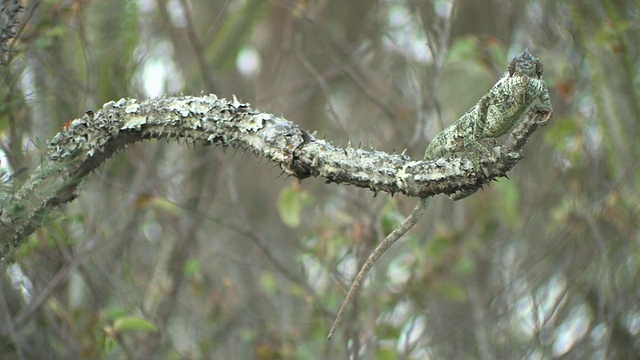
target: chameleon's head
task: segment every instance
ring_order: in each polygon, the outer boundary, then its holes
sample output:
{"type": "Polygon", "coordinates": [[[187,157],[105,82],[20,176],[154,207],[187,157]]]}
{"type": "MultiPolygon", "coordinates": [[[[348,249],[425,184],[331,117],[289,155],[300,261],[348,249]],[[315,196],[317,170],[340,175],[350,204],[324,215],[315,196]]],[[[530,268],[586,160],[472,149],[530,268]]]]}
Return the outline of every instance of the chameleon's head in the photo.
{"type": "Polygon", "coordinates": [[[508,70],[510,76],[521,76],[532,77],[537,79],[541,78],[543,71],[543,67],[541,62],[536,58],[529,53],[526,49],[521,55],[513,59],[509,65],[508,70]]]}

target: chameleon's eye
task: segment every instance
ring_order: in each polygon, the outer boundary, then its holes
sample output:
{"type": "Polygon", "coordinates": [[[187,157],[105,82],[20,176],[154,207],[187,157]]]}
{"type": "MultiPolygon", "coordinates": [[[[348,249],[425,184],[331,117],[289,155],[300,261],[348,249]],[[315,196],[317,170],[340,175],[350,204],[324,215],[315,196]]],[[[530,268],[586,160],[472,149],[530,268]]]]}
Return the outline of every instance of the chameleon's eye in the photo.
{"type": "Polygon", "coordinates": [[[513,75],[515,71],[516,65],[516,58],[514,58],[510,63],[508,67],[508,71],[510,76],[514,76],[513,75]]]}
{"type": "Polygon", "coordinates": [[[540,79],[543,73],[543,67],[542,63],[538,60],[536,60],[536,74],[540,79]]]}

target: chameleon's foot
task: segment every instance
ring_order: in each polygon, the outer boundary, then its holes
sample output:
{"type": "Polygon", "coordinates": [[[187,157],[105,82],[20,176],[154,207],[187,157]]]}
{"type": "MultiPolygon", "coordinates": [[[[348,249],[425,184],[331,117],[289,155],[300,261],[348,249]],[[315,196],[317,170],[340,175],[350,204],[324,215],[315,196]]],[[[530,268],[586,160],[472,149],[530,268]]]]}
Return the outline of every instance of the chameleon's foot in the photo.
{"type": "Polygon", "coordinates": [[[490,144],[490,140],[486,141],[482,140],[483,141],[468,141],[465,145],[465,150],[469,159],[471,160],[474,170],[478,175],[482,174],[486,175],[484,172],[482,164],[484,160],[493,159],[497,156],[493,148],[490,144]]]}
{"type": "Polygon", "coordinates": [[[544,126],[547,125],[551,118],[553,114],[553,112],[551,108],[547,106],[541,104],[537,104],[536,106],[535,104],[533,109],[537,114],[541,114],[544,116],[536,123],[540,126],[544,126]]]}
{"type": "Polygon", "coordinates": [[[463,199],[473,194],[479,190],[477,189],[473,189],[475,190],[460,190],[448,196],[452,201],[455,201],[463,199]]]}

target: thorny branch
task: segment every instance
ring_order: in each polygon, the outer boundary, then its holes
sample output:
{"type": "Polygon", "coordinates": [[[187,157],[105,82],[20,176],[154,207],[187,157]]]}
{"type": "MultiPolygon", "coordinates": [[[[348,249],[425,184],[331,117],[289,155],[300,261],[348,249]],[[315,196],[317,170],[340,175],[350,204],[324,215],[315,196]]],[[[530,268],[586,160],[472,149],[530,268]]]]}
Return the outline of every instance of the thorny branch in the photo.
{"type": "Polygon", "coordinates": [[[389,154],[373,149],[368,151],[351,147],[341,148],[314,136],[286,119],[251,109],[249,105],[233,100],[220,99],[213,95],[199,97],[184,96],[145,100],[123,99],[107,103],[97,112],[88,112],[81,118],[73,120],[49,142],[49,148],[41,163],[21,189],[3,201],[0,217],[0,256],[6,256],[36,229],[43,225],[47,211],[74,199],[84,178],[117,151],[132,143],[147,139],[178,139],[187,144],[219,145],[245,149],[276,164],[287,174],[301,180],[310,176],[326,178],[327,183],[344,183],[370,189],[374,192],[400,193],[416,197],[425,197],[440,193],[451,194],[461,189],[476,189],[496,178],[503,176],[522,158],[521,148],[538,125],[541,114],[531,113],[511,134],[496,157],[482,160],[483,174],[478,174],[468,158],[454,157],[432,161],[415,161],[404,155],[389,154]]]}

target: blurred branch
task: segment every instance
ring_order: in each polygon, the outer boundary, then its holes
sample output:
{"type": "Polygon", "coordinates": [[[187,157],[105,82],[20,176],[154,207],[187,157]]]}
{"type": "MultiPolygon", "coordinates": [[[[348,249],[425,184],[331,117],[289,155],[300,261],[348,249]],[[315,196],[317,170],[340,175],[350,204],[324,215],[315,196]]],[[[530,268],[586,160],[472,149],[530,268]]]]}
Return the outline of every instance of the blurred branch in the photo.
{"type": "Polygon", "coordinates": [[[536,127],[539,114],[533,112],[518,126],[514,129],[497,156],[482,160],[483,174],[477,173],[469,159],[456,157],[434,161],[415,161],[404,155],[390,154],[375,150],[367,151],[349,146],[343,149],[316,137],[286,119],[251,109],[248,104],[217,98],[214,94],[200,97],[185,96],[145,100],[123,99],[107,103],[95,115],[91,110],[82,117],[65,124],[64,129],[49,142],[49,149],[42,162],[22,188],[3,201],[0,223],[1,254],[5,256],[27,236],[46,222],[46,215],[51,208],[73,200],[77,195],[78,187],[86,176],[119,150],[132,143],[147,139],[183,139],[185,144],[221,145],[249,150],[259,157],[265,157],[281,167],[282,171],[301,180],[310,176],[326,178],[327,182],[345,183],[379,192],[401,193],[417,197],[431,196],[440,193],[451,194],[461,189],[476,189],[495,178],[503,176],[522,158],[520,150],[536,127]]]}
{"type": "Polygon", "coordinates": [[[8,43],[18,32],[17,28],[19,12],[23,9],[21,2],[18,0],[0,0],[0,64],[8,64],[11,57],[8,43]]]}

